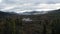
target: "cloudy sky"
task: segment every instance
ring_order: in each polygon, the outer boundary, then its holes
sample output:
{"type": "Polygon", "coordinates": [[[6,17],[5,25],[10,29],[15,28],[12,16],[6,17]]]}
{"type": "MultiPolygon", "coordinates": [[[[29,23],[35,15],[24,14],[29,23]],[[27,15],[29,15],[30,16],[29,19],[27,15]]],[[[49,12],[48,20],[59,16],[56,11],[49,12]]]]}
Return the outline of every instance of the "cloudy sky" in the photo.
{"type": "Polygon", "coordinates": [[[0,0],[0,10],[4,11],[8,11],[13,12],[11,11],[19,13],[20,12],[31,11],[35,11],[33,10],[38,11],[45,11],[58,9],[60,8],[60,0],[0,0]]]}

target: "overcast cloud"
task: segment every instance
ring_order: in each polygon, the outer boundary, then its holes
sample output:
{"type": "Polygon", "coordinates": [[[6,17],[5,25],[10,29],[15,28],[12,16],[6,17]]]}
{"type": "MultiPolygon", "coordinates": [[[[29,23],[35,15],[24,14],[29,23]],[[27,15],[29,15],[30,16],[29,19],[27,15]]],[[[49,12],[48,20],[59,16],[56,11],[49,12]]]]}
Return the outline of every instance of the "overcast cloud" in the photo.
{"type": "Polygon", "coordinates": [[[59,9],[60,7],[60,0],[0,0],[0,10],[5,11],[13,11],[19,13],[19,12],[32,11],[32,10],[35,11],[33,10],[40,11],[46,11],[50,10],[59,9]]]}

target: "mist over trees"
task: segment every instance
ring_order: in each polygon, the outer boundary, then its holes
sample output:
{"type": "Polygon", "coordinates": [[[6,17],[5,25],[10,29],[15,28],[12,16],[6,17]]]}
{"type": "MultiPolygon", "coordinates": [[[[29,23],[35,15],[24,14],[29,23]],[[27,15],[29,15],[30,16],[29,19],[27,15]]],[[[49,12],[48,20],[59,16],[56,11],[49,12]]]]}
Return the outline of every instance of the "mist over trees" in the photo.
{"type": "Polygon", "coordinates": [[[48,14],[35,15],[23,15],[13,14],[2,12],[0,10],[0,34],[60,34],[60,9],[58,10],[53,11],[46,13],[48,14]],[[34,21],[27,21],[29,22],[23,21],[21,20],[24,18],[29,18],[33,20],[34,21]]]}

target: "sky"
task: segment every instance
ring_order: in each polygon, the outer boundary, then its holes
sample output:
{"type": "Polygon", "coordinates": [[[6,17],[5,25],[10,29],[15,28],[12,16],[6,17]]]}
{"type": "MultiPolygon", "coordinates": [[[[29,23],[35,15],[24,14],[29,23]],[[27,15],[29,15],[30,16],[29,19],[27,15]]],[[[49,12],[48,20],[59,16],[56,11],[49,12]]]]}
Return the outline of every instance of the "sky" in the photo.
{"type": "Polygon", "coordinates": [[[10,12],[16,12],[17,13],[29,11],[47,11],[51,10],[60,9],[60,0],[0,0],[0,9],[1,11],[10,12]]]}

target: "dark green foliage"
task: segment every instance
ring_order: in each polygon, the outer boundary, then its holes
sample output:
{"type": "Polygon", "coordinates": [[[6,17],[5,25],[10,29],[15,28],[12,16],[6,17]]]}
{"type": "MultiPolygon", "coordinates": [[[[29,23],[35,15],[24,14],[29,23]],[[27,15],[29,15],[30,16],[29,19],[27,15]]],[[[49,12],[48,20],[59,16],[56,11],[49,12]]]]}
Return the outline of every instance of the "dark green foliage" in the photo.
{"type": "Polygon", "coordinates": [[[60,34],[60,10],[56,10],[55,12],[54,10],[52,14],[52,11],[47,13],[48,14],[38,15],[19,15],[13,14],[13,15],[8,13],[4,13],[2,14],[1,12],[0,17],[0,34],[60,34]],[[30,22],[25,22],[21,20],[24,18],[31,18],[33,20],[35,20],[30,22]],[[56,14],[56,12],[57,12],[57,13],[56,14]],[[8,15],[7,16],[7,14],[8,14],[8,15]]]}

